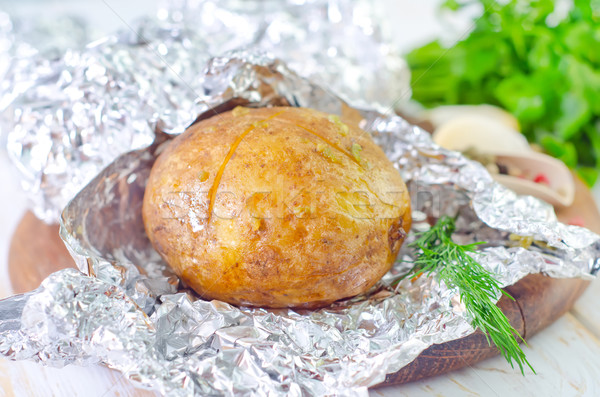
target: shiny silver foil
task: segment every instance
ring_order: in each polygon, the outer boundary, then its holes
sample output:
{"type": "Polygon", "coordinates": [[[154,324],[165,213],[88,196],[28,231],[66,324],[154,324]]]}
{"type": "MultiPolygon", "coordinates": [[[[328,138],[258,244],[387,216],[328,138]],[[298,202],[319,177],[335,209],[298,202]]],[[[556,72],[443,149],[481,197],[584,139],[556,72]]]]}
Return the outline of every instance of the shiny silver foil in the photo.
{"type": "MultiPolygon", "coordinates": [[[[62,211],[61,232],[81,271],[66,270],[53,274],[34,292],[0,301],[0,353],[14,359],[31,359],[58,366],[68,363],[103,363],[124,373],[132,381],[170,396],[213,395],[241,396],[262,395],[279,396],[368,395],[368,388],[384,381],[386,374],[396,372],[416,358],[428,346],[464,337],[474,331],[456,292],[432,278],[404,279],[396,288],[390,285],[409,268],[414,253],[405,243],[395,267],[368,293],[316,311],[270,310],[235,307],[219,301],[205,301],[184,288],[152,248],[144,232],[141,214],[142,197],[150,168],[163,145],[167,145],[174,135],[157,129],[151,146],[121,155],[90,182],[62,211]]],[[[433,144],[428,134],[399,117],[361,108],[362,126],[380,144],[408,184],[413,204],[414,231],[425,229],[442,214],[458,215],[455,239],[462,242],[488,241],[475,256],[482,265],[496,274],[503,287],[514,283],[528,274],[541,272],[554,277],[594,277],[600,266],[600,237],[585,229],[558,223],[550,206],[530,197],[520,197],[493,181],[483,166],[433,144]],[[534,243],[529,247],[514,246],[510,233],[533,237],[534,243]]],[[[260,53],[239,51],[210,60],[201,77],[200,98],[206,110],[197,115],[200,120],[238,105],[255,106],[284,105],[311,107],[339,115],[344,102],[318,85],[297,75],[282,62],[260,53]]]]}
{"type": "Polygon", "coordinates": [[[365,1],[335,0],[284,1],[242,0],[175,0],[165,2],[154,18],[148,18],[129,25],[122,31],[81,48],[80,22],[66,20],[54,25],[38,23],[34,34],[26,34],[4,14],[0,13],[0,135],[5,135],[9,154],[22,176],[22,185],[29,194],[36,217],[49,222],[57,222],[62,210],[69,200],[101,170],[122,153],[148,146],[152,141],[156,129],[173,134],[181,133],[207,107],[199,98],[205,97],[204,67],[210,56],[218,56],[235,49],[252,48],[267,51],[284,60],[300,75],[311,78],[362,107],[390,108],[410,98],[410,75],[403,59],[390,45],[386,27],[377,16],[382,10],[365,1]]]}

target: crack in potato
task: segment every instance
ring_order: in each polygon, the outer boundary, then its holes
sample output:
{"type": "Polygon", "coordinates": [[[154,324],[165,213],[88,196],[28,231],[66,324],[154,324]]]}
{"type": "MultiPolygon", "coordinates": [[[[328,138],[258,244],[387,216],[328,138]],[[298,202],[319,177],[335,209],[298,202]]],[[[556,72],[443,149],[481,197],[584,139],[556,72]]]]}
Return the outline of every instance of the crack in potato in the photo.
{"type": "Polygon", "coordinates": [[[249,133],[265,122],[285,113],[285,109],[265,119],[253,123],[241,134],[236,138],[222,162],[218,170],[208,195],[209,197],[208,209],[207,226],[210,224],[214,208],[214,204],[218,188],[223,174],[228,163],[243,140],[249,133]]]}

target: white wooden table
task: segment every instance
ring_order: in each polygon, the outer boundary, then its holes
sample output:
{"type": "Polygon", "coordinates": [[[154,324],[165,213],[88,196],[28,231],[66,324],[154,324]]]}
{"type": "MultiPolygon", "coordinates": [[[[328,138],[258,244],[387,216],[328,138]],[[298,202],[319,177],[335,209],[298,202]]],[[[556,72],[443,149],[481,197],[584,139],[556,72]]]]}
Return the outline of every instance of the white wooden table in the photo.
{"type": "MultiPolygon", "coordinates": [[[[594,282],[572,310],[546,329],[529,340],[529,347],[524,349],[537,374],[527,373],[525,377],[499,357],[488,359],[476,365],[444,375],[405,385],[380,388],[371,392],[371,396],[454,396],[473,395],[493,396],[497,395],[558,396],[600,395],[600,282],[594,282]]],[[[155,393],[137,389],[119,373],[100,366],[83,367],[69,366],[61,369],[49,368],[30,362],[16,362],[0,359],[0,396],[49,396],[62,397],[83,396],[87,397],[156,395],[155,393]]],[[[26,208],[24,195],[20,191],[15,177],[9,171],[9,163],[4,153],[0,152],[0,297],[8,296],[11,292],[7,271],[7,259],[10,237],[26,208]]],[[[437,0],[400,1],[386,0],[395,11],[394,18],[401,21],[393,27],[399,38],[398,46],[406,48],[426,37],[439,32],[441,28],[435,25],[433,14],[437,0]]],[[[70,0],[65,2],[49,1],[45,3],[32,1],[18,2],[0,1],[0,9],[17,9],[23,14],[40,12],[42,5],[52,15],[67,11],[96,16],[91,26],[97,31],[118,28],[122,23],[102,1],[80,2],[70,0]]],[[[108,4],[125,20],[129,20],[154,8],[155,1],[138,0],[125,2],[109,0],[108,4]]],[[[597,202],[600,202],[600,185],[595,192],[597,202]]]]}

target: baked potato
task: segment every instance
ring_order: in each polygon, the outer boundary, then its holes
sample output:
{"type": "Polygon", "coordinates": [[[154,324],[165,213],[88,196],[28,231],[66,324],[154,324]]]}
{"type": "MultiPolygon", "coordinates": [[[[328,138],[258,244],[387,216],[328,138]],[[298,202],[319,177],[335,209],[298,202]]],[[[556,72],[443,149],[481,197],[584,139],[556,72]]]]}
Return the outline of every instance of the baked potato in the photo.
{"type": "Polygon", "coordinates": [[[305,108],[281,107],[251,109],[238,107],[233,110],[196,123],[170,143],[157,159],[149,177],[143,203],[143,218],[147,234],[154,247],[185,283],[205,299],[218,299],[232,304],[272,308],[294,307],[315,308],[364,292],[376,283],[391,267],[411,224],[409,195],[399,173],[367,133],[351,123],[345,123],[336,116],[305,108]]]}

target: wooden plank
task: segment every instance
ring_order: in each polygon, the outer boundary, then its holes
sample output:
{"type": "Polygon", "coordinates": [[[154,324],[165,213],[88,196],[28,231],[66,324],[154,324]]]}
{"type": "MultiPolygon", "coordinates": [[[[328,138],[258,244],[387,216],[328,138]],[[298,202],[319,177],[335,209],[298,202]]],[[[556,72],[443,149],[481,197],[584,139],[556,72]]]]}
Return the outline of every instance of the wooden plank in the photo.
{"type": "Polygon", "coordinates": [[[596,338],[600,339],[600,283],[596,279],[588,289],[576,303],[570,313],[591,332],[596,338]]]}
{"type": "Polygon", "coordinates": [[[600,357],[600,341],[591,333],[572,314],[566,314],[545,330],[529,340],[529,347],[523,348],[538,375],[526,370],[526,376],[522,376],[518,370],[511,369],[504,359],[497,356],[453,372],[449,374],[397,386],[386,386],[371,391],[371,397],[422,396],[497,396],[512,395],[551,396],[600,395],[600,378],[598,374],[598,357],[600,357]]]}
{"type": "Polygon", "coordinates": [[[37,363],[24,361],[15,362],[0,358],[0,397],[6,396],[57,397],[87,396],[156,397],[158,393],[137,388],[120,373],[98,365],[83,367],[70,365],[60,369],[56,368],[45,367],[37,363]]]}
{"type": "MultiPolygon", "coordinates": [[[[576,303],[571,312],[581,323],[585,325],[588,330],[600,339],[600,282],[594,281],[584,294],[576,303]]],[[[597,183],[592,192],[596,206],[600,201],[600,183],[597,183]]]]}

